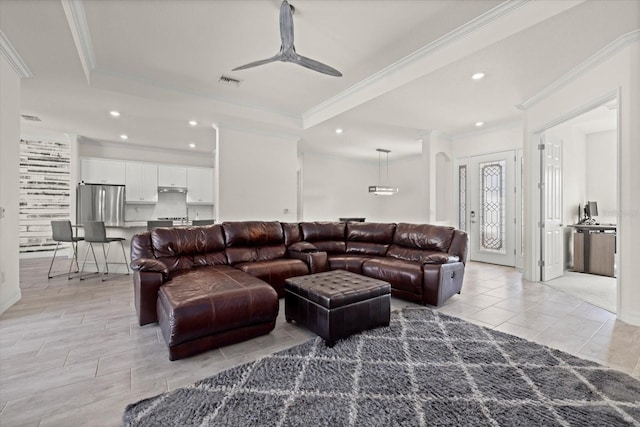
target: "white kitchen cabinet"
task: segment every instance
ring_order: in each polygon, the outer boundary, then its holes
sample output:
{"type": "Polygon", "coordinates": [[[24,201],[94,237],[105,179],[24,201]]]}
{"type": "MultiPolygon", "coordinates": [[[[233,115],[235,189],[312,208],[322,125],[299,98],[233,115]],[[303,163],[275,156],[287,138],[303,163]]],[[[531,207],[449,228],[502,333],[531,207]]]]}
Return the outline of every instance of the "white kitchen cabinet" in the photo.
{"type": "Polygon", "coordinates": [[[187,193],[186,200],[188,204],[200,204],[213,205],[213,185],[214,173],[212,168],[187,168],[187,193]]]}
{"type": "Polygon", "coordinates": [[[187,187],[187,168],[178,166],[158,165],[158,186],[163,187],[187,187]]]}
{"type": "Polygon", "coordinates": [[[131,203],[157,203],[158,199],[158,164],[142,163],[126,162],[126,202],[131,203]]]}
{"type": "Polygon", "coordinates": [[[81,160],[81,180],[88,184],[102,184],[125,185],[125,162],[116,160],[89,158],[85,158],[81,160]]]}

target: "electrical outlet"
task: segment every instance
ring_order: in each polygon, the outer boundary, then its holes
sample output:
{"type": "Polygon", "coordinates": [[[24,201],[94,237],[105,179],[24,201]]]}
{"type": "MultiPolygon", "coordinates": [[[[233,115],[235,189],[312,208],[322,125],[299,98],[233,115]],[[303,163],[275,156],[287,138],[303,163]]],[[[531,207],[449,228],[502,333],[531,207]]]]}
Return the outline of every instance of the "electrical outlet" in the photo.
{"type": "Polygon", "coordinates": [[[5,216],[5,209],[4,207],[0,207],[0,219],[3,219],[5,216]]]}
{"type": "Polygon", "coordinates": [[[289,213],[289,209],[287,208],[286,208],[282,211],[284,211],[284,214],[288,214],[289,213]]]}

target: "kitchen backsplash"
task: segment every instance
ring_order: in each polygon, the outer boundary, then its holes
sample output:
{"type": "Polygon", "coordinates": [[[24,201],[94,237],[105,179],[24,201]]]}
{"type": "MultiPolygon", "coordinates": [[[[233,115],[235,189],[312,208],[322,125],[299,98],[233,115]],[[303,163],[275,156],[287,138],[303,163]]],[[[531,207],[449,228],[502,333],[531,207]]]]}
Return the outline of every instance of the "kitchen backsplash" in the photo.
{"type": "Polygon", "coordinates": [[[159,193],[157,204],[131,204],[129,203],[125,205],[125,221],[144,221],[152,219],[171,217],[187,217],[190,219],[213,219],[213,205],[202,206],[198,205],[186,205],[186,195],[183,193],[159,193]]]}

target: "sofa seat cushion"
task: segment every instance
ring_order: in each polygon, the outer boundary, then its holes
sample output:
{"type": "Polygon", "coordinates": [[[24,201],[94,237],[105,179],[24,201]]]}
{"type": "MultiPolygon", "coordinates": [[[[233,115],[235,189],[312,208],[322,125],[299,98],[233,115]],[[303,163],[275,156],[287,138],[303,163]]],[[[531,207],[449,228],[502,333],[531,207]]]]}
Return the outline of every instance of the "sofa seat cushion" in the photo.
{"type": "Polygon", "coordinates": [[[422,264],[414,262],[391,258],[377,258],[364,261],[362,268],[362,273],[367,276],[386,281],[390,283],[392,288],[412,293],[418,295],[422,294],[423,275],[422,264]]]}
{"type": "Polygon", "coordinates": [[[339,255],[341,254],[328,255],[329,270],[343,270],[352,272],[362,274],[362,266],[365,261],[372,259],[382,258],[368,255],[347,254],[339,255]]]}
{"type": "Polygon", "coordinates": [[[309,270],[307,264],[301,260],[297,259],[291,259],[283,258],[280,259],[241,263],[235,265],[234,267],[240,270],[265,281],[274,287],[280,296],[284,296],[284,284],[285,280],[291,277],[299,276],[309,274],[309,270]]]}
{"type": "Polygon", "coordinates": [[[262,280],[229,266],[204,266],[176,272],[168,282],[159,288],[157,306],[160,326],[166,342],[169,347],[210,335],[247,326],[275,321],[279,308],[278,298],[274,289],[262,280]]]}

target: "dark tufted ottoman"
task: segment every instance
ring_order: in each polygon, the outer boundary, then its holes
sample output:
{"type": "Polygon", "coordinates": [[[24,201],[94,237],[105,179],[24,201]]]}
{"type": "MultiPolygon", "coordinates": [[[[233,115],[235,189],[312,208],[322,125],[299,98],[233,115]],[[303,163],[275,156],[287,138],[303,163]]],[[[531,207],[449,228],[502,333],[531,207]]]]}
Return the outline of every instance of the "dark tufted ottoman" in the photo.
{"type": "Polygon", "coordinates": [[[288,322],[293,320],[305,326],[324,339],[328,346],[333,346],[337,340],[367,329],[389,325],[390,317],[390,283],[341,270],[335,270],[311,275],[290,278],[285,281],[285,315],[288,322]]]}

